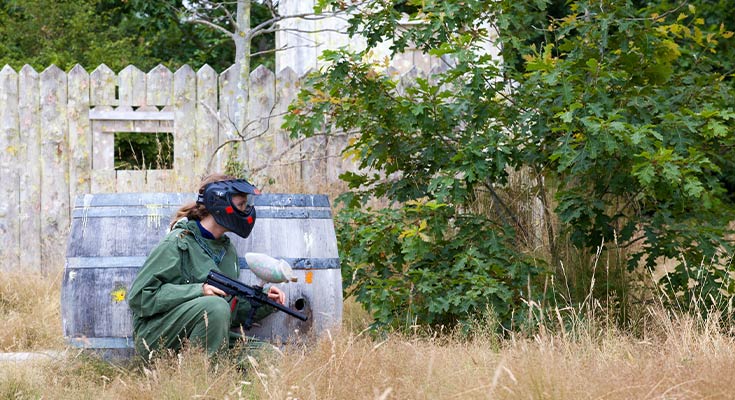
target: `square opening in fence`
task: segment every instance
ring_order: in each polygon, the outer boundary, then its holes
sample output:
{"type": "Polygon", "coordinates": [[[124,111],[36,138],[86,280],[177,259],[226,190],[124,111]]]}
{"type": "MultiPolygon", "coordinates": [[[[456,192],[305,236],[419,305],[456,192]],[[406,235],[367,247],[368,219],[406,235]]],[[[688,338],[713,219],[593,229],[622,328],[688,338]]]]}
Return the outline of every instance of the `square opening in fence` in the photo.
{"type": "Polygon", "coordinates": [[[115,170],[150,170],[173,169],[174,151],[174,141],[173,134],[164,132],[151,133],[129,132],[114,132],[114,160],[115,170]]]}

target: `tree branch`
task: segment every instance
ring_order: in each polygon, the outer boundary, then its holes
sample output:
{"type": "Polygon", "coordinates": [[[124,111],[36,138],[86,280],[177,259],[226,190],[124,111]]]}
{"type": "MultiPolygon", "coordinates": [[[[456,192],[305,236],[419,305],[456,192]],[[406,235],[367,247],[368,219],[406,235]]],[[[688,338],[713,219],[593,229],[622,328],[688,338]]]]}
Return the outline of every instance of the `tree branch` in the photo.
{"type": "Polygon", "coordinates": [[[221,26],[204,19],[194,19],[190,22],[205,25],[219,31],[228,36],[234,40],[236,34],[232,32],[221,26]]]}

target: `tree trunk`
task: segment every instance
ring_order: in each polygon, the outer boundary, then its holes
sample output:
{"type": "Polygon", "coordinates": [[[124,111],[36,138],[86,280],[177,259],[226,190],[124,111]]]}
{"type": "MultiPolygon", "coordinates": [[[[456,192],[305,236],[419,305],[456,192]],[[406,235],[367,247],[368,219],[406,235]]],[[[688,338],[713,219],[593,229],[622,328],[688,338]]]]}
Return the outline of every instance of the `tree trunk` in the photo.
{"type": "Polygon", "coordinates": [[[234,37],[236,52],[235,69],[238,73],[236,84],[236,94],[234,98],[235,103],[231,109],[235,114],[234,120],[236,124],[236,129],[242,139],[246,136],[245,128],[248,118],[249,85],[250,65],[251,44],[247,37],[250,30],[251,0],[237,0],[237,25],[234,37]]]}

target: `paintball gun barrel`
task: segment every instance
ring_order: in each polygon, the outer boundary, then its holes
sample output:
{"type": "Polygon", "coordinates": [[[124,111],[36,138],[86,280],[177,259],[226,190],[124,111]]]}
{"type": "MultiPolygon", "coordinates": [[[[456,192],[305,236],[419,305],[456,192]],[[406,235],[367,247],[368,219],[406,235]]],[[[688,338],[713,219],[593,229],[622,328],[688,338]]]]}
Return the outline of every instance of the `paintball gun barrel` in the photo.
{"type": "Polygon", "coordinates": [[[230,278],[212,269],[208,274],[206,283],[222,290],[230,296],[235,296],[249,302],[251,307],[250,313],[247,320],[243,326],[248,330],[252,324],[252,319],[258,307],[264,304],[275,308],[303,321],[307,321],[307,316],[282,305],[268,298],[266,294],[262,292],[262,287],[257,286],[253,287],[236,280],[230,278]]]}

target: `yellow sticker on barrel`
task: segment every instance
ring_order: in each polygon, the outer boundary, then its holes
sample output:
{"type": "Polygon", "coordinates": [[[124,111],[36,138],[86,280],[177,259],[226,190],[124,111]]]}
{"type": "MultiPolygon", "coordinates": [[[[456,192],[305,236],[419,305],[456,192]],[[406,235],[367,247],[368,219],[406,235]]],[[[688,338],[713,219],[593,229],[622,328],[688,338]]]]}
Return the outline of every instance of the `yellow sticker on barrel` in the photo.
{"type": "Polygon", "coordinates": [[[313,271],[307,271],[305,275],[305,281],[307,284],[311,284],[313,281],[313,271]]]}
{"type": "Polygon", "coordinates": [[[119,303],[125,300],[126,296],[126,288],[124,287],[118,287],[110,293],[111,297],[114,302],[119,303]]]}

